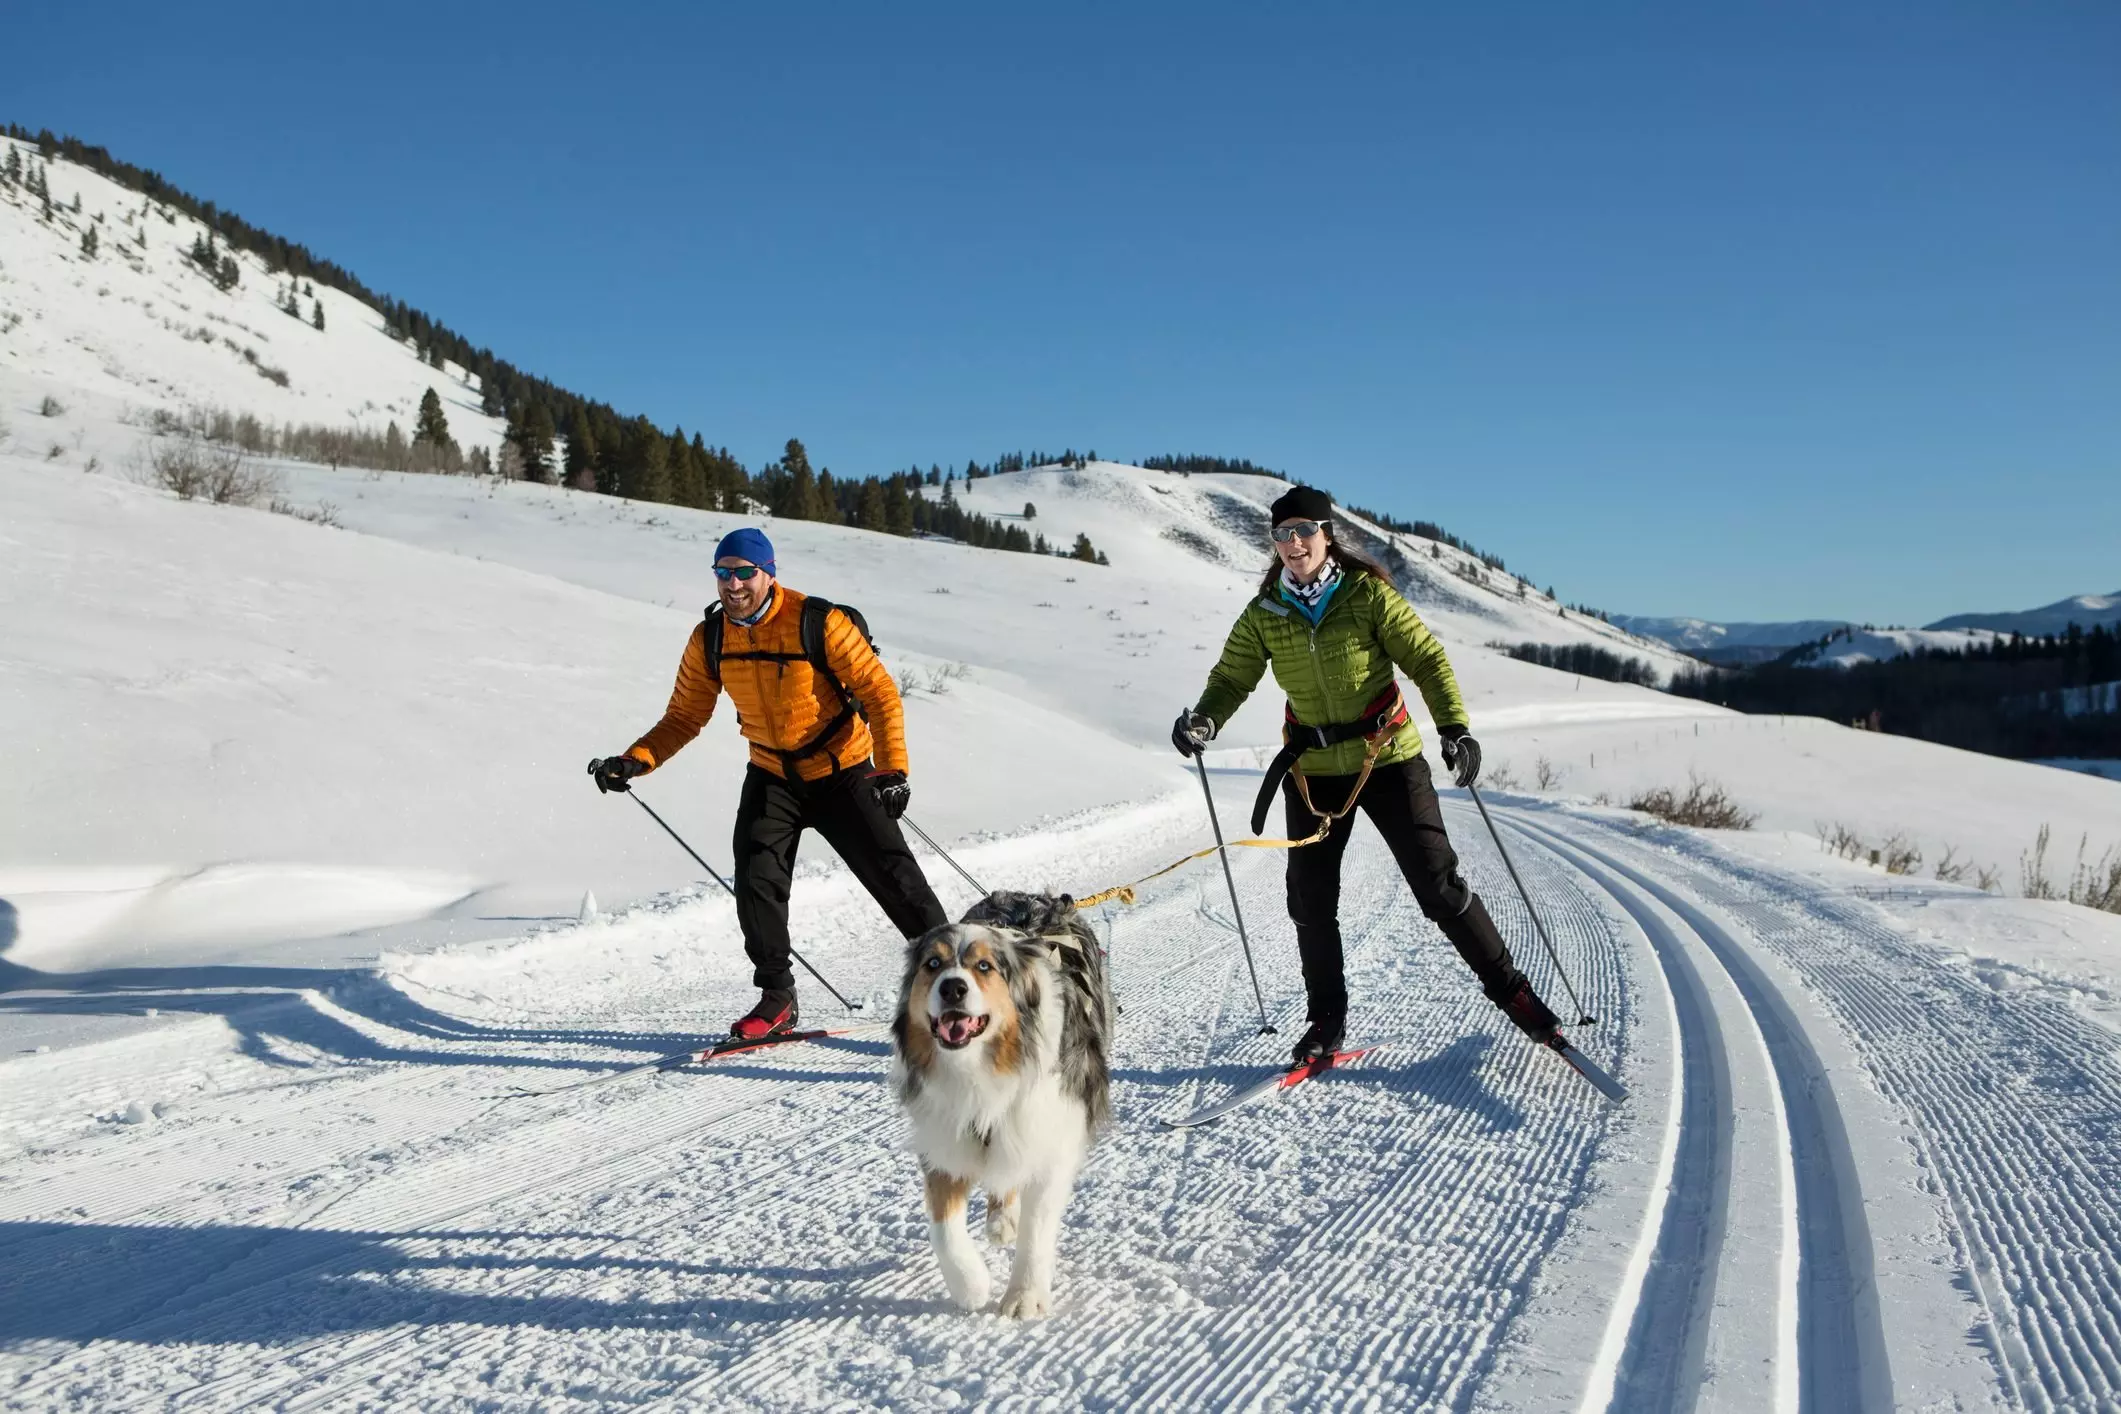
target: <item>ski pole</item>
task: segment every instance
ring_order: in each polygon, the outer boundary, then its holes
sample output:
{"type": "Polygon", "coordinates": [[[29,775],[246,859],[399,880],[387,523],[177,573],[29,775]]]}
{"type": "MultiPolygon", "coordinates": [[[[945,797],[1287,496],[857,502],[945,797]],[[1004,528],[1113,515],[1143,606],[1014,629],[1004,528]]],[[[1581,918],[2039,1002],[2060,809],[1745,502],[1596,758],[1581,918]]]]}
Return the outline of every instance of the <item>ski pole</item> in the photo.
{"type": "Polygon", "coordinates": [[[1536,932],[1579,1015],[1579,1025],[1593,1024],[1598,1020],[1585,1009],[1552,943],[1491,817],[1476,787],[1469,783],[1466,787],[1474,800],[1532,920],[1536,932]]]}
{"type": "Polygon", "coordinates": [[[1194,759],[1207,804],[1211,822],[1232,902],[1234,916],[1260,1015],[1260,1035],[1276,1034],[1276,1029],[1268,1020],[1261,989],[1240,908],[1232,871],[1202,756],[1196,753],[1194,759]]]}
{"type": "Polygon", "coordinates": [[[899,818],[909,828],[970,885],[983,899],[990,892],[970,875],[957,861],[908,815],[899,818]]]}
{"type": "MultiPolygon", "coordinates": [[[[703,869],[735,900],[737,896],[732,884],[725,880],[695,851],[630,787],[626,792],[703,869]]],[[[863,1003],[849,1001],[791,946],[789,954],[849,1011],[862,1009],[863,1003]]]]}

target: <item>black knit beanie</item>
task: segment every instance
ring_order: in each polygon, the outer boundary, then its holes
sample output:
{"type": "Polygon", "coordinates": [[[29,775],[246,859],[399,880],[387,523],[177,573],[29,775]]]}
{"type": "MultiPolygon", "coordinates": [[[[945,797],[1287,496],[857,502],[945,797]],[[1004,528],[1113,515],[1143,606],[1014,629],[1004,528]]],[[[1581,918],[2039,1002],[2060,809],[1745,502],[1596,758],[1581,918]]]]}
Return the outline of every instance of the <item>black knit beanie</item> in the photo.
{"type": "Polygon", "coordinates": [[[1305,519],[1315,521],[1327,521],[1333,518],[1333,506],[1329,495],[1321,490],[1305,486],[1296,486],[1277,499],[1270,508],[1271,525],[1279,525],[1290,519],[1305,519]]]}

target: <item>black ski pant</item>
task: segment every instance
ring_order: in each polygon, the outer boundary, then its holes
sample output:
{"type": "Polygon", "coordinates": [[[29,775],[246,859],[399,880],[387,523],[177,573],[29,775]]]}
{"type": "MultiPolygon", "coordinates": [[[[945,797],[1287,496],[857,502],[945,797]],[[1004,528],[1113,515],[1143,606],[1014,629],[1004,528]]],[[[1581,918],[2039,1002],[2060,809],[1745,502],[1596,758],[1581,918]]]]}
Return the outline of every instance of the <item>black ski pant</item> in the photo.
{"type": "MultiPolygon", "coordinates": [[[[1523,979],[1482,901],[1460,874],[1424,755],[1374,768],[1357,804],[1381,833],[1425,916],[1437,925],[1481,982],[1486,995],[1499,1002],[1523,979]]],[[[1338,914],[1342,864],[1353,817],[1337,821],[1325,841],[1288,852],[1287,895],[1313,1020],[1344,1015],[1348,1004],[1338,914]]],[[[1329,813],[1344,805],[1357,776],[1308,776],[1312,803],[1329,813]]],[[[1301,840],[1316,831],[1317,819],[1303,803],[1292,776],[1283,785],[1288,837],[1301,840]]]]}
{"type": "Polygon", "coordinates": [[[792,873],[799,840],[804,828],[816,829],[835,850],[905,938],[911,939],[948,920],[896,823],[887,815],[864,778],[874,768],[866,762],[819,780],[791,782],[754,764],[748,766],[734,828],[735,890],[738,919],[757,987],[786,990],[794,988],[788,920],[792,873]]]}

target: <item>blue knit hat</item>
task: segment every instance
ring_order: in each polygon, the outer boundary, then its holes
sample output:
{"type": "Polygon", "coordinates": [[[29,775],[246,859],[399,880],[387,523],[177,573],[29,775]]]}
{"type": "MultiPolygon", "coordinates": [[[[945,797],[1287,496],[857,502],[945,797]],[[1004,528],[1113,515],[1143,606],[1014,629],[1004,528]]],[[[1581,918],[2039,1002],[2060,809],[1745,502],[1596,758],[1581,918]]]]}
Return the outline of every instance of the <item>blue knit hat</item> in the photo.
{"type": "Polygon", "coordinates": [[[774,550],[770,541],[762,530],[754,527],[743,527],[724,536],[716,547],[714,558],[717,562],[726,557],[734,557],[746,560],[777,576],[774,550]]]}

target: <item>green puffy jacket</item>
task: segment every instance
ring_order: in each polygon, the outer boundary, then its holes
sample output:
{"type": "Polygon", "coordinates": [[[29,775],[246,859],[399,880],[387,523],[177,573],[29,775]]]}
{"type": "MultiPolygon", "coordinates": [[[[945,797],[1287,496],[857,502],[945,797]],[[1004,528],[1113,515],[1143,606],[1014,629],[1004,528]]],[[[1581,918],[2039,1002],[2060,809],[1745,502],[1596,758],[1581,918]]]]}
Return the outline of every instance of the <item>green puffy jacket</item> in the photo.
{"type": "MultiPolygon", "coordinates": [[[[1470,725],[1465,705],[1444,650],[1396,588],[1369,574],[1348,574],[1316,627],[1286,601],[1273,594],[1255,597],[1236,621],[1195,709],[1221,728],[1256,688],[1270,661],[1277,681],[1302,724],[1320,726],[1355,720],[1393,682],[1395,664],[1414,680],[1437,726],[1470,725]]],[[[1360,738],[1305,752],[1298,764],[1307,775],[1351,775],[1360,769],[1366,745],[1360,738]]],[[[1422,751],[1421,735],[1410,717],[1378,756],[1379,765],[1410,759],[1422,751]]]]}

